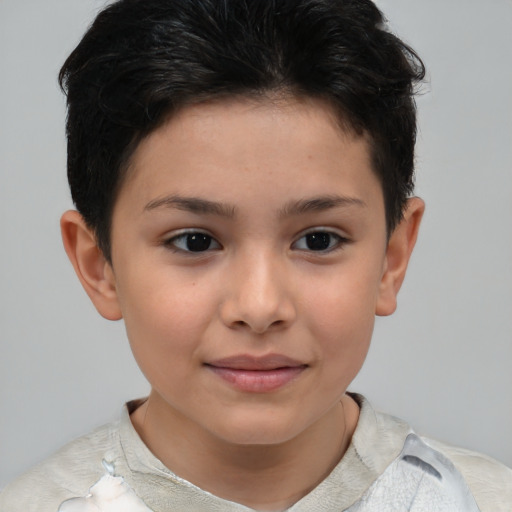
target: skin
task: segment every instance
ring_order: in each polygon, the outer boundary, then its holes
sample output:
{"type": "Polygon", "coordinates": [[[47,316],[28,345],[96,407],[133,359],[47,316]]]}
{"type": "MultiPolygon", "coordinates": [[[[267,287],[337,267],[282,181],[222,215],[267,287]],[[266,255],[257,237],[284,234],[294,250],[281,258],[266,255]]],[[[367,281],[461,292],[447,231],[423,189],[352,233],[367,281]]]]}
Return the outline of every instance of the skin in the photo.
{"type": "Polygon", "coordinates": [[[403,220],[388,239],[385,226],[384,200],[379,182],[371,167],[367,141],[340,128],[327,106],[317,101],[292,99],[274,101],[243,99],[208,103],[185,108],[139,144],[114,207],[112,226],[112,265],[106,261],[77,211],[65,212],[61,223],[65,247],[81,281],[100,314],[111,320],[124,319],[133,354],[152,387],[149,400],[132,414],[132,423],[153,453],[178,475],[219,496],[261,510],[281,510],[298,501],[326,477],[346,451],[357,422],[358,406],[344,392],[363,364],[371,339],[375,315],[391,315],[415,240],[424,206],[419,198],[410,199],[403,220]],[[265,357],[269,355],[293,359],[293,375],[273,389],[266,377],[231,382],[216,371],[218,361],[235,356],[265,357]],[[190,252],[190,230],[206,235],[205,250],[190,252]],[[312,250],[310,233],[325,240],[327,248],[312,250]]]}

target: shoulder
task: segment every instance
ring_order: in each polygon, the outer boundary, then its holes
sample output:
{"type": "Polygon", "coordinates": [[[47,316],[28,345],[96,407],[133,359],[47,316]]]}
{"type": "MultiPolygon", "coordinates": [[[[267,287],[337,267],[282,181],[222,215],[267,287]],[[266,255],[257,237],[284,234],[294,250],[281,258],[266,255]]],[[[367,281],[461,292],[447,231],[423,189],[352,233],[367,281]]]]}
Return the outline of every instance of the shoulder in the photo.
{"type": "MultiPolygon", "coordinates": [[[[447,444],[425,437],[419,437],[425,444],[436,452],[441,454],[450,461],[463,478],[467,486],[475,498],[481,512],[512,512],[512,470],[491,457],[469,450],[447,444]]],[[[391,415],[376,411],[362,395],[351,394],[361,408],[360,419],[354,438],[359,457],[363,459],[367,466],[382,474],[388,466],[401,452],[409,434],[415,430],[406,422],[391,415]]]]}
{"type": "Polygon", "coordinates": [[[86,495],[90,486],[104,474],[102,462],[105,458],[115,457],[115,452],[119,444],[117,438],[117,422],[101,427],[88,434],[73,441],[62,448],[52,456],[29,471],[8,485],[0,494],[0,512],[56,512],[60,504],[71,497],[86,495]]]}
{"type": "Polygon", "coordinates": [[[501,463],[490,457],[480,453],[443,443],[427,438],[423,438],[425,443],[448,458],[463,476],[482,512],[510,512],[512,508],[512,470],[501,463]]]}

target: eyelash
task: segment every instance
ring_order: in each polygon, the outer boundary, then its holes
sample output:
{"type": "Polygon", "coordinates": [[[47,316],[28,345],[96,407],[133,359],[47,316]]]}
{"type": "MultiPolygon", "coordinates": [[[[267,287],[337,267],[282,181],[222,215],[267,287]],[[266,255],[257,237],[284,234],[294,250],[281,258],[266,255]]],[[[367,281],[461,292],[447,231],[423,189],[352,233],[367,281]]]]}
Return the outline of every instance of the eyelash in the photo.
{"type": "Polygon", "coordinates": [[[212,243],[216,245],[215,250],[219,250],[223,247],[216,241],[214,237],[200,230],[190,230],[188,231],[184,231],[164,241],[164,245],[175,252],[195,254],[200,254],[212,250],[211,247],[212,243]],[[205,250],[194,251],[189,248],[183,248],[176,245],[180,241],[184,241],[187,246],[190,241],[187,237],[199,237],[196,241],[200,244],[208,241],[208,244],[205,250]]]}
{"type": "MultiPolygon", "coordinates": [[[[334,232],[327,229],[318,228],[303,234],[291,245],[292,249],[296,249],[313,253],[322,254],[327,254],[340,249],[350,242],[350,240],[334,232]],[[298,247],[300,241],[308,237],[314,237],[308,242],[324,245],[327,241],[327,247],[316,250],[306,247],[298,247]]],[[[175,252],[190,254],[199,254],[222,249],[221,244],[212,236],[200,230],[191,230],[189,231],[184,231],[164,241],[164,245],[175,252]],[[190,246],[190,242],[197,243],[200,250],[191,250],[190,246]],[[185,242],[186,247],[179,247],[178,242],[185,242]],[[194,240],[188,237],[198,238],[194,240]]]]}
{"type": "Polygon", "coordinates": [[[318,254],[328,254],[341,249],[350,242],[350,240],[326,228],[316,228],[303,234],[292,244],[292,248],[297,248],[300,250],[318,254]],[[300,248],[296,247],[300,241],[309,237],[318,237],[315,239],[309,241],[319,243],[321,244],[326,242],[325,237],[329,236],[328,247],[319,250],[315,250],[310,248],[300,248]],[[330,244],[334,241],[334,243],[330,244]]]}

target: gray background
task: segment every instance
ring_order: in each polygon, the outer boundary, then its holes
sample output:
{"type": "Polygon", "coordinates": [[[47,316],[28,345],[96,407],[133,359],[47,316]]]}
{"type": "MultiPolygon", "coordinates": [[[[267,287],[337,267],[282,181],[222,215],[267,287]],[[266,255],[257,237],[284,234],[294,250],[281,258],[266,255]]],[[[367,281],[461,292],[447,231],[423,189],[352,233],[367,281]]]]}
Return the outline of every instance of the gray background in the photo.
{"type": "MultiPolygon", "coordinates": [[[[392,28],[419,52],[429,68],[430,83],[418,102],[421,126],[418,147],[418,192],[428,204],[420,239],[401,296],[398,312],[392,317],[378,320],[373,344],[366,365],[351,388],[365,393],[377,407],[409,420],[419,431],[439,439],[485,452],[512,466],[512,171],[512,102],[512,0],[381,0],[379,4],[390,19],[392,28]]],[[[1,240],[0,263],[1,290],[0,423],[0,487],[69,440],[114,417],[125,400],[146,394],[149,388],[131,358],[122,323],[109,323],[97,315],[74,275],[61,246],[58,222],[61,212],[71,206],[65,178],[64,101],[55,81],[58,69],[104,1],[93,0],[0,0],[0,210],[1,240]]]]}

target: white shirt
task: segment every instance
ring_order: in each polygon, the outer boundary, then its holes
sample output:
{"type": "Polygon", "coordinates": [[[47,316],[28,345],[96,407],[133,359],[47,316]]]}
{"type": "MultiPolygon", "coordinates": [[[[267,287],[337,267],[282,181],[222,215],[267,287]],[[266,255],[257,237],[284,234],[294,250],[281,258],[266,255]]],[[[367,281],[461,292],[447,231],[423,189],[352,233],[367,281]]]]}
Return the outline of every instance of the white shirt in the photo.
{"type": "MultiPolygon", "coordinates": [[[[307,495],[289,508],[287,512],[389,512],[512,512],[512,470],[484,455],[439,443],[416,435],[407,423],[391,416],[376,412],[361,395],[353,395],[361,409],[359,420],[348,450],[329,476],[307,495]]],[[[213,495],[182,479],[164,466],[147,448],[134,429],[129,416],[139,403],[130,401],[124,408],[120,419],[76,440],[11,484],[0,495],[0,512],[172,512],[176,511],[211,512],[248,512],[252,509],[213,495]]]]}

